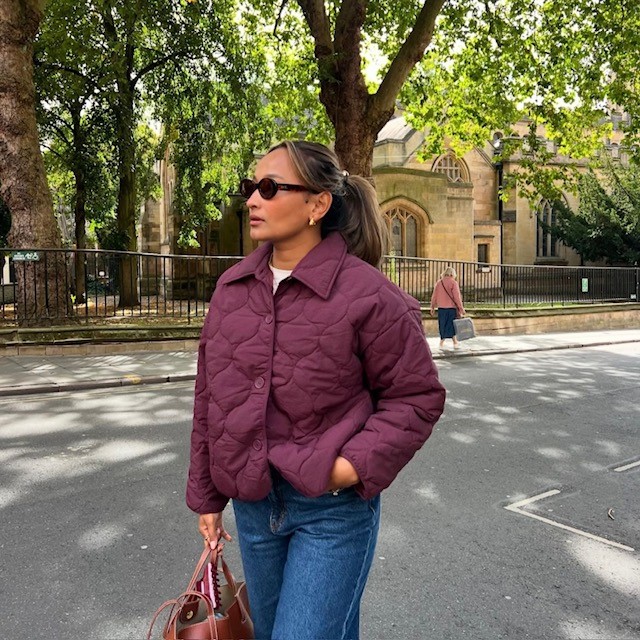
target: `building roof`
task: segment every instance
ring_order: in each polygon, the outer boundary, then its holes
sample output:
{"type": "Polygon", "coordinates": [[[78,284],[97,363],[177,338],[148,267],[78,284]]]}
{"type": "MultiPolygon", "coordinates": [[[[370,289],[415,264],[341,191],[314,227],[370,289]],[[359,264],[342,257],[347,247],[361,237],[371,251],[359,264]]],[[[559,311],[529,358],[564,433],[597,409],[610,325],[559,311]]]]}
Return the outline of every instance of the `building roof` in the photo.
{"type": "Polygon", "coordinates": [[[380,144],[393,141],[404,142],[416,131],[412,127],[408,125],[403,117],[399,116],[388,121],[380,131],[376,140],[376,144],[380,144]]]}

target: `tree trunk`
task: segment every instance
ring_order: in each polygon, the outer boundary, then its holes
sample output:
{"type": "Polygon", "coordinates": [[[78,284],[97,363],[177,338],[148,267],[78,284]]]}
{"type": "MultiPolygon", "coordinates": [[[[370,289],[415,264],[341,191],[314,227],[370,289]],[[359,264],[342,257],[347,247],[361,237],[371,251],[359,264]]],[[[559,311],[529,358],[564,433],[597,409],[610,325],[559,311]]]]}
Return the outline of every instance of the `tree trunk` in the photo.
{"type": "Polygon", "coordinates": [[[335,130],[335,150],[344,168],[352,174],[361,176],[371,179],[372,175],[373,151],[378,131],[393,114],[392,110],[387,113],[381,124],[373,120],[370,113],[370,97],[359,69],[355,74],[352,69],[338,70],[340,80],[337,87],[335,83],[323,83],[320,98],[326,109],[335,130]]]}
{"type": "Polygon", "coordinates": [[[335,151],[339,158],[343,167],[353,175],[359,175],[371,179],[372,175],[373,152],[377,134],[369,130],[363,115],[359,118],[353,120],[351,124],[345,121],[334,122],[335,130],[335,151]]]}
{"type": "MultiPolygon", "coordinates": [[[[121,119],[119,127],[120,155],[119,169],[120,175],[117,214],[118,231],[123,243],[123,250],[137,252],[136,217],[136,186],[134,169],[135,159],[135,147],[133,129],[133,106],[131,105],[130,113],[131,117],[125,117],[121,119]]],[[[138,293],[138,277],[137,260],[129,256],[123,256],[120,267],[120,289],[119,308],[132,307],[140,304],[138,293]]]]}
{"type": "Polygon", "coordinates": [[[86,249],[86,181],[84,172],[80,167],[76,167],[74,173],[76,194],[74,211],[75,231],[75,242],[77,251],[75,259],[75,288],[76,304],[85,302],[86,285],[85,281],[86,273],[86,253],[82,250],[86,249]]]}
{"type": "Polygon", "coordinates": [[[74,282],[75,288],[76,304],[85,303],[86,283],[86,253],[82,250],[86,249],[86,209],[87,191],[85,165],[83,159],[87,152],[85,136],[82,128],[81,115],[81,106],[78,102],[72,105],[71,111],[73,126],[73,172],[75,183],[75,201],[74,210],[75,244],[77,251],[74,264],[75,274],[74,282]]]}
{"type": "MultiPolygon", "coordinates": [[[[136,151],[134,134],[135,130],[135,88],[134,71],[135,46],[132,41],[133,27],[137,19],[137,10],[131,6],[129,32],[119,33],[110,3],[104,3],[100,12],[105,37],[111,46],[111,68],[114,72],[117,90],[110,101],[117,127],[119,186],[117,213],[117,222],[120,250],[137,252],[136,221],[136,192],[135,169],[136,151]]],[[[119,308],[139,306],[137,260],[131,257],[122,256],[119,267],[119,308]]]]}
{"type": "Polygon", "coordinates": [[[316,0],[297,0],[313,37],[321,87],[320,98],[335,129],[335,150],[343,165],[349,172],[371,179],[374,147],[377,134],[393,115],[397,97],[410,72],[421,59],[432,38],[436,19],[442,9],[445,0],[426,0],[417,15],[412,29],[393,60],[376,93],[369,95],[361,68],[362,29],[366,20],[367,0],[342,0],[337,15],[333,34],[324,2],[316,0]]]}
{"type": "MultiPolygon", "coordinates": [[[[12,225],[8,240],[13,248],[61,248],[61,236],[54,212],[39,143],[35,112],[35,92],[33,78],[33,43],[43,14],[44,0],[1,0],[0,5],[0,195],[11,211],[12,225]]],[[[15,263],[18,286],[18,320],[25,325],[48,323],[55,318],[65,318],[70,311],[66,282],[66,267],[61,253],[41,254],[41,261],[15,263]]]]}
{"type": "MultiPolygon", "coordinates": [[[[128,62],[126,75],[118,79],[118,95],[115,113],[118,126],[119,162],[119,189],[117,211],[117,224],[123,250],[137,252],[137,247],[136,220],[137,222],[135,166],[136,152],[134,132],[135,123],[134,110],[134,88],[130,77],[132,60],[128,62]]],[[[140,304],[138,293],[138,274],[137,261],[134,257],[123,256],[120,267],[120,289],[119,308],[132,307],[140,304]]]]}

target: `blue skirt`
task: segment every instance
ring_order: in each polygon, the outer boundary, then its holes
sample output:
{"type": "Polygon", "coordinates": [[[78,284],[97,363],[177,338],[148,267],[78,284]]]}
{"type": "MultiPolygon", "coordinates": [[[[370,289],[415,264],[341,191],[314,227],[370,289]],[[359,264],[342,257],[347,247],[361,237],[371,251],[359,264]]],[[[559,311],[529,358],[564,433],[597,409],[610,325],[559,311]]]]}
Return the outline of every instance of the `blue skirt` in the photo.
{"type": "Polygon", "coordinates": [[[457,308],[438,308],[438,322],[440,338],[442,340],[449,338],[453,338],[455,334],[454,324],[453,322],[457,315],[457,308]]]}

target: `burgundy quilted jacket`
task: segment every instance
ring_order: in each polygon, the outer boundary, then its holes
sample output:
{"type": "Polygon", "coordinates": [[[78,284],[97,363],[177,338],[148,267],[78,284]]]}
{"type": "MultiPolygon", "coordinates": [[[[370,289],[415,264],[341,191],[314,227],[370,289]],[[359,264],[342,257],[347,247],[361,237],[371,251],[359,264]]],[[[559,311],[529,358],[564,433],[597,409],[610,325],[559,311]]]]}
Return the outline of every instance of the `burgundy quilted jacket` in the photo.
{"type": "Polygon", "coordinates": [[[220,277],[202,333],[199,350],[187,499],[188,506],[197,513],[221,512],[230,497],[253,501],[266,497],[271,487],[269,464],[304,495],[317,496],[326,491],[333,462],[339,454],[352,462],[362,482],[354,488],[367,500],[386,488],[429,436],[444,407],[445,395],[424,336],[418,304],[373,267],[348,253],[341,235],[332,233],[306,255],[273,296],[271,272],[267,264],[273,247],[267,242],[220,277]]]}

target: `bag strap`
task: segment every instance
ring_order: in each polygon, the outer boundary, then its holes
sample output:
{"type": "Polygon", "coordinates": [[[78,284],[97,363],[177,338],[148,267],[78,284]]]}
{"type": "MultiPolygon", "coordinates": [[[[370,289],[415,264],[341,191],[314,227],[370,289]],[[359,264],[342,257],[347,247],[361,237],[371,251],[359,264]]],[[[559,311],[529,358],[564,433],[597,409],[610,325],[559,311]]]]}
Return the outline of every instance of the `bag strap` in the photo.
{"type": "Polygon", "coordinates": [[[217,625],[215,621],[214,612],[210,599],[195,589],[196,583],[206,564],[210,561],[217,572],[221,568],[227,582],[241,611],[243,624],[250,617],[248,611],[239,595],[239,590],[235,579],[221,552],[215,550],[205,549],[201,555],[186,590],[176,598],[167,601],[161,605],[154,615],[147,636],[147,640],[151,640],[152,631],[158,617],[164,609],[171,607],[169,617],[163,629],[163,639],[168,640],[176,640],[175,625],[182,605],[187,598],[196,598],[204,601],[206,606],[212,640],[219,640],[217,625]],[[173,637],[169,636],[173,628],[173,637]]]}
{"type": "MultiPolygon", "coordinates": [[[[186,591],[177,598],[178,604],[178,608],[170,618],[165,628],[168,630],[173,628],[175,637],[176,623],[180,610],[180,605],[183,604],[185,600],[195,597],[203,601],[207,609],[207,619],[209,627],[210,635],[211,640],[219,640],[217,624],[215,617],[215,613],[210,599],[199,591],[186,591]]],[[[167,640],[177,640],[176,636],[175,638],[167,638],[167,640]]]]}
{"type": "Polygon", "coordinates": [[[209,560],[213,561],[215,552],[214,550],[207,549],[205,548],[200,557],[197,563],[193,574],[189,582],[186,591],[194,591],[195,589],[196,583],[204,568],[204,567],[209,560]]]}
{"type": "MultiPolygon", "coordinates": [[[[185,591],[176,598],[167,601],[161,605],[154,615],[147,636],[147,640],[151,640],[152,631],[158,617],[164,609],[171,606],[171,610],[168,619],[163,628],[163,638],[166,640],[175,640],[175,622],[179,614],[181,605],[186,596],[192,596],[204,601],[207,608],[211,615],[206,617],[213,617],[214,613],[210,601],[204,595],[195,589],[196,582],[201,574],[206,563],[215,556],[215,551],[204,549],[196,565],[196,567],[185,591]],[[174,629],[173,639],[169,635],[172,624],[174,629]]],[[[218,639],[217,627],[214,632],[212,629],[211,637],[218,639]]]]}
{"type": "Polygon", "coordinates": [[[239,588],[235,579],[229,567],[224,559],[222,551],[218,553],[214,551],[212,554],[212,562],[218,571],[218,559],[228,586],[234,595],[235,602],[237,602],[242,614],[242,622],[244,623],[251,616],[246,608],[242,599],[239,595],[239,588]]]}
{"type": "Polygon", "coordinates": [[[235,595],[238,591],[235,578],[223,557],[221,552],[216,559],[215,567],[218,568],[217,560],[220,560],[220,564],[227,583],[235,595]]]}
{"type": "Polygon", "coordinates": [[[238,591],[236,581],[229,567],[224,559],[222,551],[205,549],[202,554],[197,564],[191,579],[187,587],[187,591],[195,590],[196,583],[208,561],[215,567],[217,571],[221,568],[227,582],[235,595],[238,591]]]}
{"type": "MultiPolygon", "coordinates": [[[[170,606],[174,607],[178,605],[177,599],[173,599],[167,601],[160,606],[155,613],[152,619],[147,635],[147,640],[151,640],[151,635],[157,619],[164,609],[170,606]]],[[[166,629],[167,625],[166,624],[163,630],[163,635],[166,635],[166,629]]],[[[173,608],[171,612],[173,614],[173,608]]]]}
{"type": "Polygon", "coordinates": [[[197,591],[185,591],[176,598],[163,603],[154,615],[147,635],[147,640],[151,640],[152,631],[157,619],[164,609],[171,607],[170,615],[162,630],[163,640],[177,640],[176,627],[177,619],[181,607],[186,599],[195,597],[203,601],[207,609],[207,618],[211,640],[219,640],[217,625],[214,615],[214,611],[210,601],[205,595],[197,591]]]}
{"type": "Polygon", "coordinates": [[[226,580],[234,595],[235,601],[237,602],[242,614],[242,621],[244,624],[249,617],[250,619],[250,614],[246,608],[242,599],[239,595],[239,590],[236,581],[223,556],[222,551],[217,555],[220,560],[223,572],[226,580]]]}
{"type": "Polygon", "coordinates": [[[457,309],[457,305],[455,301],[447,289],[444,284],[444,282],[441,278],[440,282],[444,291],[446,292],[448,296],[454,304],[454,305],[457,309]]]}

